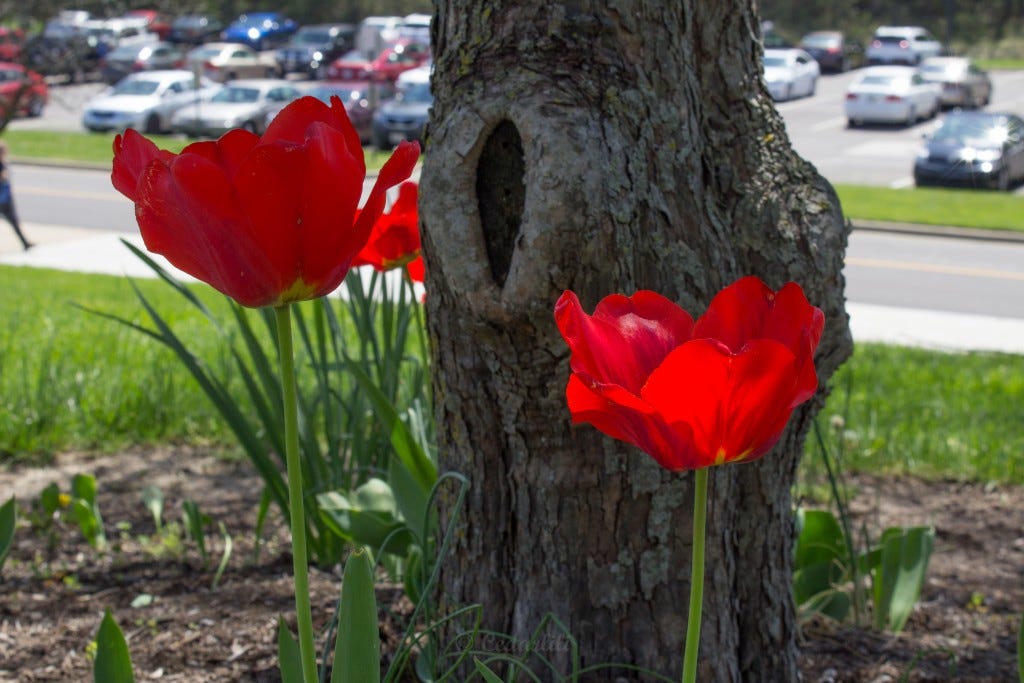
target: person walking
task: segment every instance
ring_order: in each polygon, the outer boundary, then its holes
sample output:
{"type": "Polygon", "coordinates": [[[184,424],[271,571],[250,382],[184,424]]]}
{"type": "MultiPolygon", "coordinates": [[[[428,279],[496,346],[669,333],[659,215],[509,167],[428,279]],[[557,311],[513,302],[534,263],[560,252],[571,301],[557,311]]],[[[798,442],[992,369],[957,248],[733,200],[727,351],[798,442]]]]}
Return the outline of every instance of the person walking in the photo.
{"type": "Polygon", "coordinates": [[[9,174],[6,159],[8,149],[5,142],[0,141],[0,215],[4,216],[12,226],[17,236],[21,242],[25,251],[35,245],[26,239],[21,229],[14,205],[9,174]]]}

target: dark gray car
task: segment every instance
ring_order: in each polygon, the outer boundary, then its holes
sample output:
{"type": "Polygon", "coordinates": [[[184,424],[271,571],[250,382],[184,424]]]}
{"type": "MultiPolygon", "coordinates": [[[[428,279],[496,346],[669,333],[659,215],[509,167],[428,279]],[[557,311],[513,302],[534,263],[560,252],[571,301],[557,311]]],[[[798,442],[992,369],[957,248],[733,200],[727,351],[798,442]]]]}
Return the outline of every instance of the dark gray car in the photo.
{"type": "Polygon", "coordinates": [[[990,188],[1005,191],[1024,176],[1024,120],[1014,114],[959,110],[948,113],[928,138],[925,145],[919,153],[914,166],[914,178],[917,185],[943,184],[990,188]]]}

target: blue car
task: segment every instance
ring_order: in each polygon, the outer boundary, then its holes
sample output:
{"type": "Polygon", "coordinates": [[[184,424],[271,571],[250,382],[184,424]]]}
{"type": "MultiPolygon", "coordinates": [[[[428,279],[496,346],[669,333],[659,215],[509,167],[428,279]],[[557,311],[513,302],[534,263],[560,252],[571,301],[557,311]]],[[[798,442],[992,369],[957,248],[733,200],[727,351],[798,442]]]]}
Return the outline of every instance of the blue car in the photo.
{"type": "Polygon", "coordinates": [[[298,28],[298,24],[291,19],[284,17],[280,12],[250,12],[241,15],[221,32],[221,37],[225,42],[241,43],[246,44],[256,50],[265,50],[285,43],[288,39],[298,28]]]}

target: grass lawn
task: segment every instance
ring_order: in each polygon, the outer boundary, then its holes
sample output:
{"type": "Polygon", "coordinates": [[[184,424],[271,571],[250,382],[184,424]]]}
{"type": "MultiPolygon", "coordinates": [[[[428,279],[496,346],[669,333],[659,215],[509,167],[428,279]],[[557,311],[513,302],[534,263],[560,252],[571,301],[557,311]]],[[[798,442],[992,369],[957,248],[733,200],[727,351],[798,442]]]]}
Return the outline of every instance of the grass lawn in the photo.
{"type": "MultiPolygon", "coordinates": [[[[112,146],[115,134],[111,133],[89,133],[25,130],[8,130],[1,134],[10,147],[13,160],[30,159],[56,162],[67,161],[96,165],[103,168],[109,168],[112,157],[112,146]]],[[[180,136],[148,136],[158,147],[177,153],[192,141],[180,136]]],[[[381,152],[371,147],[364,149],[368,169],[376,170],[380,168],[391,152],[381,152]]]]}
{"type": "Polygon", "coordinates": [[[1001,192],[942,188],[894,189],[852,185],[835,185],[844,214],[853,220],[860,219],[1020,231],[1024,231],[1024,198],[1001,192]]]}
{"type": "MultiPolygon", "coordinates": [[[[0,318],[6,322],[0,330],[0,452],[19,457],[68,449],[116,450],[128,444],[172,441],[217,444],[230,450],[234,439],[177,359],[165,348],[137,332],[74,307],[71,301],[149,324],[126,278],[0,266],[0,318]]],[[[860,343],[852,359],[833,378],[833,391],[819,418],[835,451],[841,451],[843,466],[851,470],[1024,484],[1024,428],[1018,409],[1024,402],[1024,356],[983,353],[955,354],[860,343]]],[[[211,326],[163,282],[143,280],[137,284],[195,352],[224,377],[235,375],[222,340],[211,326]]],[[[228,315],[224,299],[203,285],[195,289],[215,311],[228,315]]],[[[811,471],[820,467],[812,436],[804,466],[811,471]]],[[[231,386],[241,402],[245,401],[240,379],[231,386]]]]}

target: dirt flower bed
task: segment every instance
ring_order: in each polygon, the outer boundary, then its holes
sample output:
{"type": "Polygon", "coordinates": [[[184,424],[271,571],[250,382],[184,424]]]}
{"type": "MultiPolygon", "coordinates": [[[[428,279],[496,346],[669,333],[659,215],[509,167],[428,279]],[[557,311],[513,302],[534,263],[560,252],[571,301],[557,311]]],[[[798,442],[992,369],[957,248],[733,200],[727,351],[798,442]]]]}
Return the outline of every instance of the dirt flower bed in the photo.
{"type": "MultiPolygon", "coordinates": [[[[93,472],[100,487],[99,503],[112,548],[101,554],[89,547],[74,526],[61,522],[49,533],[33,533],[22,527],[0,578],[0,682],[92,680],[88,647],[106,607],[112,609],[128,639],[138,680],[197,682],[229,681],[278,682],[275,652],[277,617],[293,613],[290,550],[285,530],[277,525],[266,532],[256,558],[252,532],[262,485],[246,462],[229,462],[192,449],[147,449],[99,458],[65,453],[50,467],[0,472],[0,501],[16,493],[23,507],[52,481],[66,491],[75,472],[93,472]],[[223,544],[215,530],[207,537],[212,563],[205,568],[193,543],[158,538],[150,512],[142,505],[141,490],[154,483],[165,495],[165,522],[178,522],[183,499],[195,500],[201,511],[225,526],[235,545],[228,568],[216,589],[210,587],[223,544]]],[[[1024,604],[1024,493],[1020,489],[858,477],[854,511],[869,529],[932,523],[937,527],[936,546],[922,600],[902,634],[894,635],[812,621],[805,629],[800,660],[805,682],[846,682],[927,681],[1003,682],[1016,680],[1016,630],[1024,604]]],[[[335,573],[312,570],[314,622],[324,624],[332,615],[341,581],[335,573]]],[[[406,607],[396,589],[382,586],[379,600],[398,613],[406,607]]],[[[385,650],[397,639],[395,625],[388,617],[382,623],[385,650]]]]}

